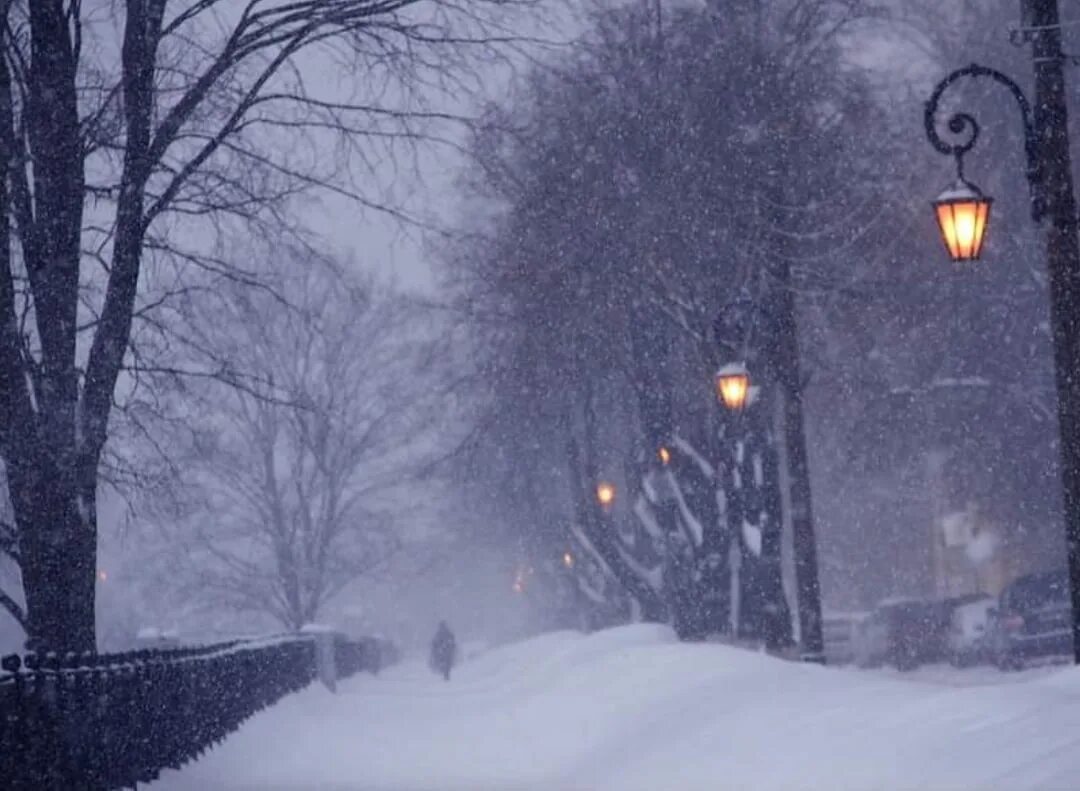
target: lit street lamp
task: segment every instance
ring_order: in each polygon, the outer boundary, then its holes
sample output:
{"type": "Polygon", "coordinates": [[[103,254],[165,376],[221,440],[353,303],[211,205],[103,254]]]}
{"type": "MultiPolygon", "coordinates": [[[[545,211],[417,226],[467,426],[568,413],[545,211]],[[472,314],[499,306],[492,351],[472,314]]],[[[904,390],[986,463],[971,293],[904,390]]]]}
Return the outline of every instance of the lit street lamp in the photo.
{"type": "Polygon", "coordinates": [[[615,500],[616,490],[614,485],[608,482],[600,482],[596,488],[596,498],[598,502],[605,511],[611,508],[615,500]]]}
{"type": "MultiPolygon", "coordinates": [[[[973,186],[963,180],[963,156],[972,149],[979,135],[979,125],[969,113],[955,113],[947,122],[951,134],[963,137],[956,144],[942,140],[937,131],[938,106],[943,92],[962,77],[987,78],[1011,91],[1021,111],[1033,220],[1049,219],[1046,241],[1059,424],[1064,517],[1071,591],[1074,658],[1080,664],[1080,239],[1068,133],[1067,105],[1063,65],[1067,60],[1061,49],[1061,25],[1057,0],[1022,0],[1023,28],[1018,32],[1023,40],[1032,42],[1035,79],[1034,110],[1019,86],[1002,72],[975,64],[955,71],[938,83],[927,102],[924,119],[928,138],[937,151],[956,158],[960,179],[969,189],[973,186]]],[[[953,260],[969,260],[979,257],[989,214],[989,200],[973,189],[976,195],[956,196],[934,203],[944,242],[953,260]]]]}
{"type": "Polygon", "coordinates": [[[749,391],[750,383],[748,371],[743,363],[731,363],[721,367],[715,374],[715,385],[718,398],[724,406],[733,411],[739,411],[745,406],[749,391]]]}
{"type": "Polygon", "coordinates": [[[953,262],[976,260],[980,257],[987,227],[992,199],[984,195],[978,187],[961,178],[955,185],[941,193],[933,203],[940,231],[947,250],[953,262]]]}

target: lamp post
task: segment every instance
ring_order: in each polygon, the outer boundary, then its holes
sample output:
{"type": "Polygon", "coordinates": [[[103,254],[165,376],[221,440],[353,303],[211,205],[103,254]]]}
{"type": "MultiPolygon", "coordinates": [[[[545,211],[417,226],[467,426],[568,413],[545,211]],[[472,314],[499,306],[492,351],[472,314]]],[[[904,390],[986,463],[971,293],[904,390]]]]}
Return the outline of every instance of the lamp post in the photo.
{"type": "MultiPolygon", "coordinates": [[[[1074,660],[1080,664],[1080,241],[1070,153],[1060,19],[1057,0],[1023,0],[1023,38],[1032,43],[1035,78],[1034,111],[1020,87],[1002,72],[975,64],[950,73],[935,87],[924,109],[927,138],[939,152],[956,157],[959,180],[968,188],[974,187],[963,178],[963,156],[975,146],[980,126],[970,114],[959,112],[948,118],[948,130],[960,140],[954,144],[942,140],[937,131],[938,104],[945,90],[962,78],[987,78],[1009,90],[1018,104],[1022,118],[1032,214],[1036,223],[1048,218],[1046,245],[1060,438],[1063,509],[1071,593],[1074,660]]],[[[975,188],[961,200],[951,202],[948,196],[935,202],[935,209],[945,244],[953,260],[977,259],[989,219],[990,202],[975,188]]]]}
{"type": "MultiPolygon", "coordinates": [[[[776,378],[783,392],[783,446],[788,476],[788,501],[794,553],[797,615],[799,620],[800,658],[804,662],[825,663],[821,613],[821,602],[811,504],[811,493],[804,432],[797,345],[794,328],[794,308],[789,290],[784,289],[784,301],[779,310],[788,320],[775,321],[776,339],[771,362],[775,368],[776,378]]],[[[753,384],[746,364],[739,362],[723,366],[717,371],[715,382],[718,399],[730,411],[739,412],[747,405],[753,384]]],[[[723,313],[715,322],[718,341],[726,332],[723,313]]],[[[752,311],[762,318],[760,309],[744,300],[743,311],[752,311]]],[[[777,567],[775,582],[782,597],[782,586],[777,567]]],[[[775,546],[775,560],[779,564],[780,553],[778,542],[775,546]]],[[[783,509],[777,501],[777,509],[783,509]]]]}

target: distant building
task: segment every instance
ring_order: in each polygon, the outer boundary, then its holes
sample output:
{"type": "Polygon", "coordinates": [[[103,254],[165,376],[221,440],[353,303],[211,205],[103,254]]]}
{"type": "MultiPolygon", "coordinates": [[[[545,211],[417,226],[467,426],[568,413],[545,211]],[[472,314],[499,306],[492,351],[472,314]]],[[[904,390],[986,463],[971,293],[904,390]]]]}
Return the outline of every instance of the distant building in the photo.
{"type": "Polygon", "coordinates": [[[974,499],[963,497],[963,485],[950,477],[943,453],[929,453],[927,459],[927,480],[931,504],[931,517],[928,535],[931,565],[931,594],[941,598],[978,592],[996,595],[1010,582],[1023,574],[1052,567],[1060,553],[1056,550],[1061,539],[1053,524],[1024,525],[1000,523],[991,518],[974,499]]]}

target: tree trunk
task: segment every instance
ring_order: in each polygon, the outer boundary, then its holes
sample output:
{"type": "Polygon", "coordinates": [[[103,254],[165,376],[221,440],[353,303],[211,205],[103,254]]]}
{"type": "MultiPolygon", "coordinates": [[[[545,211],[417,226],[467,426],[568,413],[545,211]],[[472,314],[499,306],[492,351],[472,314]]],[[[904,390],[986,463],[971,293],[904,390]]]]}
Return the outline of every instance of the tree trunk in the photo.
{"type": "Polygon", "coordinates": [[[59,474],[55,465],[38,458],[28,462],[17,460],[8,465],[8,475],[12,502],[20,535],[21,568],[27,604],[28,648],[61,652],[95,650],[95,615],[97,531],[96,518],[96,464],[84,463],[67,475],[59,474]]]}

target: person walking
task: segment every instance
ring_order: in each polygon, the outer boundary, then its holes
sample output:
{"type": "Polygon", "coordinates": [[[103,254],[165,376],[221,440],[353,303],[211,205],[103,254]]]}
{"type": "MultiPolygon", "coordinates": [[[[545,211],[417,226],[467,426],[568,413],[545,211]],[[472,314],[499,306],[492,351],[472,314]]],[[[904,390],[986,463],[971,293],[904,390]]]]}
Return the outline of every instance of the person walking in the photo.
{"type": "Polygon", "coordinates": [[[445,680],[449,681],[451,671],[456,655],[456,641],[454,636],[445,621],[440,621],[439,625],[431,645],[430,664],[433,670],[443,676],[445,680]]]}

